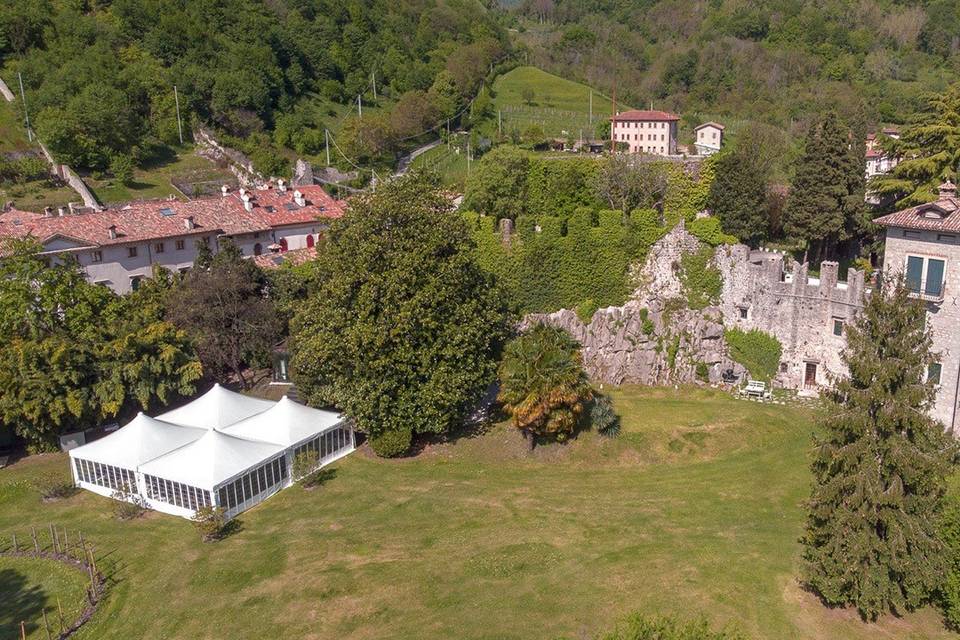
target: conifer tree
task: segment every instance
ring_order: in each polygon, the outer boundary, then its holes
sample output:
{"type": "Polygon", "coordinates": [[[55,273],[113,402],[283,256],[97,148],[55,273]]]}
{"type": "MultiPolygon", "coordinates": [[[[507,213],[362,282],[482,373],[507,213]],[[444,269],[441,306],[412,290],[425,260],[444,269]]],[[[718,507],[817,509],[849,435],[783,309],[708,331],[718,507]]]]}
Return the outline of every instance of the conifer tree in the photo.
{"type": "Polygon", "coordinates": [[[847,346],[842,355],[850,376],[839,379],[828,394],[822,436],[817,438],[812,468],[814,480],[804,541],[802,579],[830,605],[854,605],[865,619],[874,619],[887,612],[901,613],[926,603],[939,587],[946,568],[945,548],[939,536],[947,474],[950,470],[953,441],[927,413],[936,391],[926,380],[927,367],[934,361],[922,303],[910,298],[902,282],[892,281],[872,294],[859,318],[847,330],[847,346]]]}
{"type": "Polygon", "coordinates": [[[790,235],[805,242],[815,264],[824,256],[832,256],[838,243],[847,238],[850,229],[859,224],[863,214],[863,177],[857,175],[861,170],[860,163],[851,150],[851,133],[841,122],[836,113],[830,111],[810,131],[792,186],[785,214],[784,229],[790,235]]]}
{"type": "Polygon", "coordinates": [[[724,232],[735,236],[745,243],[755,245],[766,237],[767,227],[766,205],[767,201],[767,175],[748,153],[738,150],[721,155],[717,163],[715,177],[710,190],[709,202],[712,212],[719,218],[724,232]]]}

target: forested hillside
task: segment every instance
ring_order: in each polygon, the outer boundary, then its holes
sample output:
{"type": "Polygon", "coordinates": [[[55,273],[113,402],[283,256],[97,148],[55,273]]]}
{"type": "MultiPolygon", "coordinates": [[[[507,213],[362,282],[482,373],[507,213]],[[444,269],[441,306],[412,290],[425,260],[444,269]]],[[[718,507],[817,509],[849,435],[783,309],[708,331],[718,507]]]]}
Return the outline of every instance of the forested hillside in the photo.
{"type": "Polygon", "coordinates": [[[760,3],[725,0],[683,2],[675,0],[524,0],[512,7],[523,41],[530,47],[529,62],[611,92],[615,84],[618,95],[627,103],[678,110],[689,125],[708,117],[757,120],[786,129],[792,136],[804,133],[814,112],[828,106],[837,108],[846,119],[863,118],[867,125],[904,122],[922,105],[924,92],[941,89],[958,77],[960,62],[960,3],[954,0],[892,2],[888,0],[776,0],[760,3]]]}
{"type": "Polygon", "coordinates": [[[117,0],[113,2],[42,0],[8,0],[0,5],[0,52],[3,76],[13,87],[21,71],[33,127],[61,160],[83,168],[104,169],[120,154],[142,163],[160,146],[178,143],[174,86],[178,88],[181,112],[187,124],[195,117],[274,154],[255,158],[268,169],[277,164],[277,151],[286,146],[300,153],[315,153],[323,147],[324,129],[335,117],[342,128],[351,112],[336,105],[354,105],[361,94],[368,107],[384,106],[369,121],[378,145],[373,153],[390,152],[398,140],[414,136],[443,118],[455,115],[475,92],[494,61],[501,59],[510,46],[496,15],[477,0],[117,0]]]}

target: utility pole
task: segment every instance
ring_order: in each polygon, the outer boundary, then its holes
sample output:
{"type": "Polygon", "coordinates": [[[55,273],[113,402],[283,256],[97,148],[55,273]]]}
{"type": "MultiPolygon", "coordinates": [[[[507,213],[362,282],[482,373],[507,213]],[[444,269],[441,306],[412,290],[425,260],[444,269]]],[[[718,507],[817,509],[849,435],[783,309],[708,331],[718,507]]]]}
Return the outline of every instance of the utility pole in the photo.
{"type": "Polygon", "coordinates": [[[616,153],[615,127],[616,123],[615,116],[616,118],[616,77],[614,79],[612,98],[612,104],[611,135],[611,152],[616,153]]]}
{"type": "Polygon", "coordinates": [[[498,136],[502,137],[502,112],[499,108],[498,111],[498,136]]]}
{"type": "Polygon", "coordinates": [[[329,169],[330,165],[330,161],[329,140],[329,130],[325,128],[325,139],[326,161],[326,165],[329,169]]]}
{"type": "Polygon", "coordinates": [[[469,177],[471,168],[471,145],[468,139],[466,152],[467,160],[467,173],[469,177]]]}
{"type": "Polygon", "coordinates": [[[183,145],[183,140],[181,118],[179,107],[178,93],[176,85],[174,85],[175,100],[176,110],[178,129],[179,140],[181,145],[183,145]]]}
{"type": "Polygon", "coordinates": [[[592,108],[592,100],[593,92],[591,88],[589,96],[589,124],[593,125],[592,124],[592,119],[593,115],[592,108]]]}
{"type": "Polygon", "coordinates": [[[373,92],[374,100],[376,103],[377,99],[377,95],[376,82],[375,71],[372,71],[372,78],[373,92]]]}
{"type": "Polygon", "coordinates": [[[359,94],[357,98],[358,106],[358,114],[361,119],[362,119],[362,102],[361,97],[359,94]]]}
{"type": "Polygon", "coordinates": [[[24,89],[22,81],[22,76],[20,72],[18,72],[18,78],[23,106],[24,112],[25,121],[25,125],[28,135],[28,140],[32,142],[32,130],[30,126],[29,117],[27,109],[27,104],[26,102],[24,89]]]}

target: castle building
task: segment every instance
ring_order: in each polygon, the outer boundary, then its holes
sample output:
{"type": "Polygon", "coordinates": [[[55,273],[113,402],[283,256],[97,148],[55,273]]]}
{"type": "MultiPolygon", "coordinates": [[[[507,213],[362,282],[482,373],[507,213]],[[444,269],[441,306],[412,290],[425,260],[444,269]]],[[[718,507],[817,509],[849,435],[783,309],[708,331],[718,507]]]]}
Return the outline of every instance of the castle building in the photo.
{"type": "Polygon", "coordinates": [[[647,110],[631,110],[618,113],[611,118],[611,133],[613,142],[626,144],[630,153],[642,153],[661,156],[668,156],[677,154],[677,135],[679,116],[670,112],[647,110]]]}
{"type": "Polygon", "coordinates": [[[233,191],[224,186],[220,196],[206,197],[184,202],[173,200],[155,200],[132,203],[118,208],[74,214],[56,214],[51,210],[41,213],[11,209],[0,213],[0,256],[4,249],[2,241],[6,238],[31,238],[41,245],[41,253],[51,261],[61,260],[65,255],[74,256],[90,281],[107,286],[121,294],[136,289],[142,279],[150,276],[155,264],[173,271],[184,271],[192,267],[202,242],[216,254],[223,238],[228,238],[248,257],[313,247],[331,221],[343,215],[343,205],[328,195],[320,186],[312,185],[289,189],[280,181],[276,187],[233,191]]]}

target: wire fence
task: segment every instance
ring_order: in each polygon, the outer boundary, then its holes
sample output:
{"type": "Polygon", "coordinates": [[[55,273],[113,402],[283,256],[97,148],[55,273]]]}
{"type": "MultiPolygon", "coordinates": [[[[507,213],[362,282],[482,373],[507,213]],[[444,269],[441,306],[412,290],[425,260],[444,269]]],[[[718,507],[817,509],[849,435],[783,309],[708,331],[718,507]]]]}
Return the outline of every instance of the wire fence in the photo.
{"type": "MultiPolygon", "coordinates": [[[[29,615],[23,615],[21,620],[14,622],[14,628],[3,636],[27,640],[28,632],[34,637],[62,640],[71,636],[91,618],[106,590],[106,577],[98,567],[95,547],[78,531],[70,533],[68,529],[49,524],[46,529],[33,527],[27,532],[0,535],[0,556],[10,557],[54,560],[83,573],[86,579],[84,600],[79,607],[68,602],[66,612],[60,596],[56,595],[56,609],[48,608],[46,602],[41,605],[39,618],[33,610],[33,619],[27,619],[29,615]]],[[[9,615],[21,617],[21,612],[11,611],[9,615]]]]}

